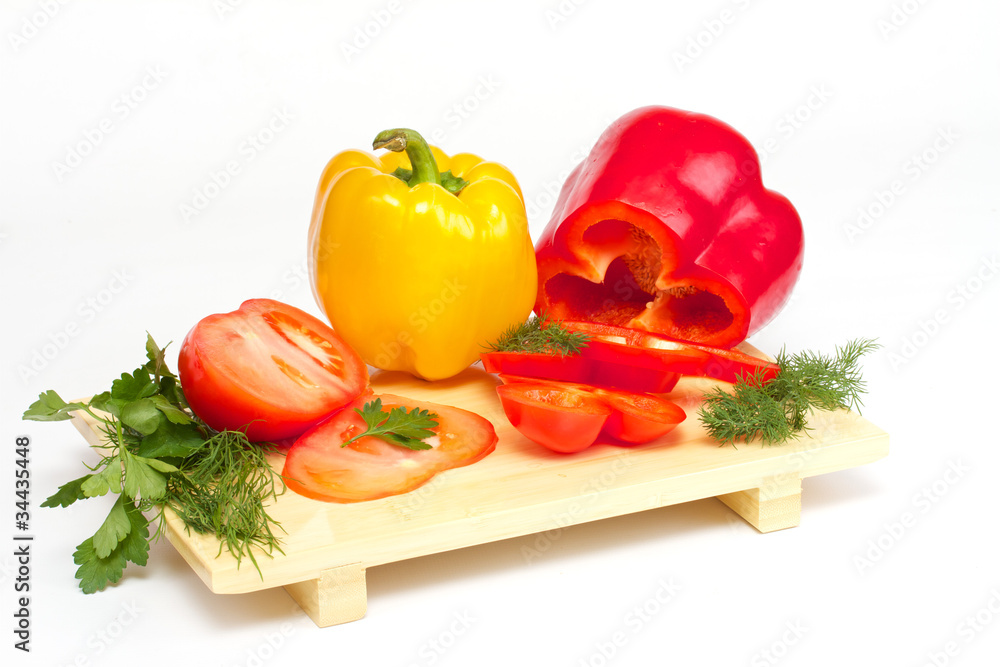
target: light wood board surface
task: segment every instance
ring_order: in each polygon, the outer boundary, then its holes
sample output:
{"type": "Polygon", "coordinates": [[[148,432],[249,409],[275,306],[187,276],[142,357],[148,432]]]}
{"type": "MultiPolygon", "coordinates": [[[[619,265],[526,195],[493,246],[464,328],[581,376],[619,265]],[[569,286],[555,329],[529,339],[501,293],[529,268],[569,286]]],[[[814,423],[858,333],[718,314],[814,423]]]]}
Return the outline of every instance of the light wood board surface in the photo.
{"type": "MultiPolygon", "coordinates": [[[[376,372],[371,380],[374,390],[469,409],[492,421],[500,438],[495,451],[476,464],[444,472],[409,494],[353,504],[324,503],[286,491],[269,510],[282,525],[282,555],[258,557],[261,574],[246,560],[241,566],[225,551],[220,555],[216,537],[188,532],[176,516],[167,514],[166,536],[208,587],[216,593],[241,593],[284,586],[320,626],[358,619],[365,614],[365,570],[377,565],[715,496],[763,532],[795,526],[799,523],[801,479],[869,463],[888,454],[888,434],[853,412],[843,411],[813,414],[810,434],[780,446],[765,447],[755,443],[721,447],[707,437],[696,416],[702,394],[717,384],[705,379],[683,378],[669,396],[683,407],[689,417],[674,431],[652,444],[625,447],[601,442],[577,454],[557,454],[521,436],[507,421],[496,394],[497,377],[474,366],[453,379],[429,383],[402,373],[376,372]]],[[[100,440],[91,423],[81,415],[74,422],[93,445],[100,440]]],[[[280,472],[283,459],[275,455],[271,465],[280,472]]]]}

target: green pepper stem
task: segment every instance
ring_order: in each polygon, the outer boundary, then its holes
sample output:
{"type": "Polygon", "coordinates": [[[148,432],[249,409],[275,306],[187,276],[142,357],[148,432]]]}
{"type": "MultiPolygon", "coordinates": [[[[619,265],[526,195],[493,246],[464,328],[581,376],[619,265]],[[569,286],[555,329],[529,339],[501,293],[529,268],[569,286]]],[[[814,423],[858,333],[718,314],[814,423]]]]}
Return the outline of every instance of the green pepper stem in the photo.
{"type": "Polygon", "coordinates": [[[415,130],[403,128],[385,130],[378,134],[373,143],[373,149],[383,148],[395,152],[405,151],[411,163],[412,169],[412,177],[407,181],[410,187],[425,182],[441,184],[441,176],[433,155],[425,139],[415,130]]]}

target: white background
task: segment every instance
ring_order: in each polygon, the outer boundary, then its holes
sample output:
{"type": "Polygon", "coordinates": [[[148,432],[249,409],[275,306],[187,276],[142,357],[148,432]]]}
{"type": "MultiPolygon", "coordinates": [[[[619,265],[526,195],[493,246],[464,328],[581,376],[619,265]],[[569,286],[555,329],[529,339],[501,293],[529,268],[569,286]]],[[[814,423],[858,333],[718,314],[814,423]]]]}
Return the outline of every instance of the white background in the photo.
{"type": "Polygon", "coordinates": [[[998,282],[998,5],[984,0],[906,1],[646,3],[619,1],[477,2],[65,2],[4,1],[1,17],[0,273],[3,287],[0,511],[0,588],[3,652],[21,664],[169,665],[195,654],[194,664],[467,665],[988,665],[1000,654],[1000,549],[996,516],[998,282]],[[89,452],[71,424],[20,422],[21,412],[46,388],[71,398],[99,391],[142,359],[145,331],[176,345],[198,318],[233,309],[245,298],[272,296],[316,313],[304,272],[305,237],[317,178],[327,159],[342,148],[366,148],[379,130],[403,124],[437,136],[445,152],[471,151],[508,165],[521,180],[535,237],[547,222],[555,190],[611,119],[647,103],[707,112],[740,129],[762,153],[765,184],[791,198],[806,224],[806,265],[790,306],[750,341],[768,352],[809,348],[826,351],[856,336],[877,337],[885,347],[865,362],[870,391],[863,414],[891,434],[891,456],[866,467],[805,480],[801,527],[762,536],[713,499],[566,529],[529,563],[525,550],[539,545],[537,535],[376,568],[368,571],[369,615],[360,622],[318,630],[280,589],[237,597],[212,595],[166,541],[154,545],[148,568],[131,568],[119,586],[89,597],[77,590],[71,553],[107,514],[102,499],[56,510],[36,507],[57,485],[79,476],[89,452]],[[12,649],[16,567],[13,546],[15,436],[32,438],[32,654],[12,649]],[[217,189],[212,178],[234,160],[240,171],[217,189]]]}

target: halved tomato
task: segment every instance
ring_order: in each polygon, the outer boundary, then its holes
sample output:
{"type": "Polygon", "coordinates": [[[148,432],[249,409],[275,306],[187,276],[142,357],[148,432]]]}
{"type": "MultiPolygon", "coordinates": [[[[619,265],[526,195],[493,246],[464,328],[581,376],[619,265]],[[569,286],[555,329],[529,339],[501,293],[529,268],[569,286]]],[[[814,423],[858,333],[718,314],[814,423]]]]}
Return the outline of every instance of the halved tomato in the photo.
{"type": "Polygon", "coordinates": [[[667,434],[687,417],[682,408],[666,398],[643,393],[615,390],[575,383],[541,380],[517,376],[499,375],[504,384],[496,388],[504,411],[512,425],[528,438],[554,451],[565,453],[581,451],[597,441],[600,434],[624,442],[636,444],[649,442],[667,434]]]}
{"type": "Polygon", "coordinates": [[[442,471],[475,463],[494,451],[497,441],[495,429],[489,421],[474,413],[453,407],[386,394],[377,395],[365,394],[300,437],[287,452],[283,472],[287,487],[306,497],[331,502],[346,503],[370,500],[409,492],[421,486],[442,471]],[[394,445],[372,436],[360,438],[344,448],[342,444],[366,429],[366,424],[356,410],[375,398],[381,398],[383,410],[388,411],[395,407],[418,408],[436,414],[438,425],[432,429],[436,435],[425,440],[432,449],[414,450],[394,445]]]}
{"type": "Polygon", "coordinates": [[[296,436],[352,401],[367,388],[369,378],[366,364],[329,326],[298,308],[270,299],[246,300],[237,311],[207,316],[194,326],[185,338],[179,353],[179,376],[187,401],[194,412],[215,430],[244,430],[251,441],[277,440],[296,436]]]}

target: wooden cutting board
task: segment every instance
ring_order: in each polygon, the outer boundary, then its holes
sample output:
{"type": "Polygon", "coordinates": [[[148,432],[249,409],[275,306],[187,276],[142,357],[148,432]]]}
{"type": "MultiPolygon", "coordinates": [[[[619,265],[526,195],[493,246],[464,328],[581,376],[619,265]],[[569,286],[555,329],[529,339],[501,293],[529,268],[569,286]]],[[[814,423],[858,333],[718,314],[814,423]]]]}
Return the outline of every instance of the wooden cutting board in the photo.
{"type": "MultiPolygon", "coordinates": [[[[240,566],[213,536],[187,532],[180,519],[168,512],[165,535],[208,587],[216,593],[242,593],[283,586],[320,627],[360,619],[366,612],[366,570],[377,565],[715,496],[762,532],[797,526],[801,513],[801,479],[872,462],[888,454],[888,434],[853,412],[816,413],[810,420],[811,434],[780,446],[766,447],[756,443],[722,447],[707,437],[696,416],[702,395],[717,383],[700,378],[683,378],[669,396],[685,409],[689,418],[668,435],[647,445],[625,447],[601,442],[577,454],[557,454],[521,436],[507,421],[496,394],[497,377],[474,366],[453,379],[430,383],[402,373],[378,372],[371,379],[376,392],[390,393],[469,409],[493,422],[499,438],[496,450],[479,463],[445,472],[409,494],[353,504],[335,504],[312,500],[287,491],[268,509],[284,530],[281,555],[258,557],[260,575],[248,561],[240,566]]],[[[99,444],[101,435],[88,416],[79,414],[73,421],[91,444],[99,444]]],[[[280,473],[283,459],[275,455],[271,465],[280,473]]]]}

